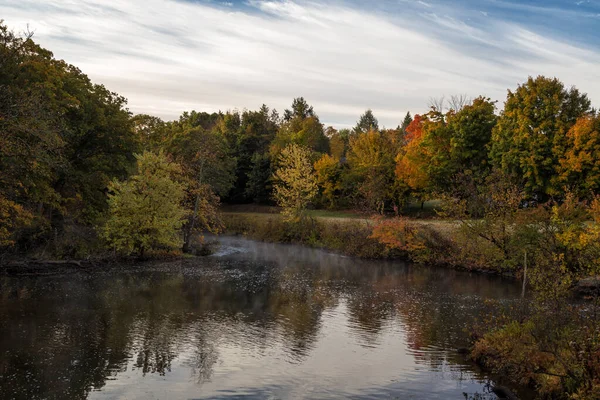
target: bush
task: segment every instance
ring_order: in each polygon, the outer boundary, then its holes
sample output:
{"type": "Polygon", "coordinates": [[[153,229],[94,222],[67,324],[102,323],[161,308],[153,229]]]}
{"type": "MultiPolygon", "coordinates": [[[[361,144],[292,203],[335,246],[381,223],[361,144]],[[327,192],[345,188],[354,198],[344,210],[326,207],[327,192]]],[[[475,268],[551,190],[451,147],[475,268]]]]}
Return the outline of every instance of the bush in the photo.
{"type": "Polygon", "coordinates": [[[317,220],[312,218],[305,218],[295,223],[286,221],[279,215],[259,215],[225,214],[223,220],[226,227],[225,233],[245,236],[252,239],[263,241],[279,243],[291,243],[307,245],[312,247],[328,249],[342,254],[364,258],[387,258],[398,254],[398,252],[391,251],[376,240],[370,237],[372,226],[362,221],[344,221],[338,222],[317,220]]]}

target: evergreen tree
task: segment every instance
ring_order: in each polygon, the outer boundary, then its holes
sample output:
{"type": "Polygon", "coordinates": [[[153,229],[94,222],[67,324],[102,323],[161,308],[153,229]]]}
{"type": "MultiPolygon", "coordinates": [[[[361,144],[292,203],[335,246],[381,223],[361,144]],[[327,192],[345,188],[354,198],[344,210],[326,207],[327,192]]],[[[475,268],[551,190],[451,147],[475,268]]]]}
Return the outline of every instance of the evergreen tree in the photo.
{"type": "Polygon", "coordinates": [[[378,121],[373,114],[372,110],[368,108],[365,113],[361,115],[354,129],[354,133],[357,134],[362,133],[366,133],[372,130],[377,132],[379,129],[378,121]]]}

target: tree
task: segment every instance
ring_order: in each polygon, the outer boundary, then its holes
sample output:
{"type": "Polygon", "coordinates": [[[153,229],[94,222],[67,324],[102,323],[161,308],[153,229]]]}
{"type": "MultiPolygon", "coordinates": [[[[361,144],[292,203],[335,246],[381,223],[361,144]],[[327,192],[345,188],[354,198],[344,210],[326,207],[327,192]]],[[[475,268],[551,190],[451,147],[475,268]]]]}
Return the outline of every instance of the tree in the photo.
{"type": "Polygon", "coordinates": [[[271,175],[270,166],[261,162],[255,163],[256,157],[260,157],[268,151],[270,144],[278,131],[278,116],[275,110],[271,111],[265,104],[257,111],[245,111],[241,113],[225,113],[217,125],[218,129],[227,139],[231,151],[231,155],[237,159],[235,174],[236,179],[233,188],[224,200],[228,202],[235,202],[264,201],[269,198],[270,193],[266,196],[252,193],[259,188],[255,186],[249,189],[249,185],[257,185],[266,186],[271,175]],[[260,176],[267,179],[261,182],[250,182],[250,174],[253,174],[253,180],[260,176]],[[266,167],[264,171],[256,171],[261,167],[266,167]]]}
{"type": "Polygon", "coordinates": [[[330,153],[333,157],[338,159],[342,161],[345,161],[346,156],[349,145],[350,129],[343,129],[333,132],[329,137],[330,153]]]}
{"type": "Polygon", "coordinates": [[[354,179],[358,186],[358,193],[365,208],[372,211],[383,212],[387,200],[394,200],[393,192],[394,172],[394,158],[393,145],[390,141],[388,136],[383,136],[379,132],[372,130],[366,133],[359,134],[350,138],[350,145],[347,158],[350,169],[350,174],[354,179]]]}
{"type": "Polygon", "coordinates": [[[284,119],[284,123],[280,126],[276,136],[272,142],[270,148],[270,152],[274,160],[276,160],[281,150],[289,144],[294,143],[309,148],[317,153],[327,153],[329,150],[329,139],[325,134],[323,126],[320,122],[312,107],[308,105],[303,98],[298,98],[293,100],[292,111],[286,110],[284,119]]]}
{"type": "Polygon", "coordinates": [[[357,122],[357,124],[354,129],[354,133],[358,134],[359,133],[366,133],[372,130],[377,131],[379,130],[378,120],[375,117],[371,109],[367,109],[364,114],[362,114],[357,122]]]}
{"type": "Polygon", "coordinates": [[[402,140],[402,144],[406,144],[406,140],[405,138],[407,134],[407,129],[413,120],[413,119],[410,112],[407,112],[407,113],[402,121],[401,125],[398,126],[402,140]]]}
{"type": "Polygon", "coordinates": [[[219,232],[221,225],[217,219],[207,217],[211,215],[216,216],[220,196],[226,195],[233,185],[235,177],[234,172],[236,164],[236,159],[231,157],[228,145],[223,135],[217,132],[207,131],[200,127],[184,127],[183,130],[173,135],[168,145],[168,149],[182,168],[182,174],[187,183],[185,203],[186,207],[192,210],[184,227],[184,251],[190,250],[193,236],[198,229],[206,229],[213,232],[219,232]]]}
{"type": "Polygon", "coordinates": [[[314,167],[322,198],[327,204],[328,208],[334,208],[336,205],[340,190],[342,189],[341,178],[342,168],[340,164],[340,160],[325,153],[319,160],[315,162],[314,167]]]}
{"type": "Polygon", "coordinates": [[[284,113],[284,121],[288,122],[295,118],[301,119],[305,119],[311,117],[316,117],[312,106],[309,105],[303,97],[298,97],[293,100],[292,106],[291,110],[286,109],[284,113]]]}
{"type": "Polygon", "coordinates": [[[148,152],[136,156],[137,162],[137,172],[124,182],[115,180],[110,184],[109,205],[109,217],[103,230],[104,238],[118,250],[128,252],[137,252],[142,258],[146,250],[160,248],[177,248],[181,243],[179,231],[184,222],[185,212],[181,204],[184,197],[183,185],[175,181],[174,177],[182,171],[178,165],[168,161],[163,153],[156,154],[148,152]]]}
{"type": "Polygon", "coordinates": [[[552,179],[556,174],[556,167],[566,151],[567,133],[577,120],[590,111],[590,102],[586,95],[581,93],[575,88],[566,89],[558,79],[539,76],[535,78],[529,77],[528,81],[517,88],[514,92],[509,91],[504,109],[493,131],[491,144],[490,156],[495,166],[502,169],[507,175],[523,177],[523,182],[528,195],[542,198],[563,193],[558,179],[552,179]]]}
{"type": "MultiPolygon", "coordinates": [[[[54,208],[59,206],[60,197],[54,186],[55,178],[58,171],[64,164],[63,151],[65,144],[60,130],[61,126],[53,97],[57,91],[48,79],[41,79],[38,74],[39,70],[47,76],[55,76],[56,72],[52,63],[52,54],[38,46],[31,39],[32,33],[20,38],[12,32],[0,21],[0,246],[14,245],[21,237],[20,231],[35,221],[44,226],[46,221],[43,214],[46,207],[54,208]]],[[[30,233],[28,237],[36,236],[30,233]]]]}
{"type": "Polygon", "coordinates": [[[493,129],[497,122],[497,117],[495,114],[495,103],[488,98],[480,96],[467,104],[462,104],[459,111],[455,112],[451,111],[446,114],[446,119],[450,136],[450,152],[449,157],[451,164],[451,175],[468,170],[478,173],[489,169],[488,156],[488,145],[491,139],[493,129]]]}
{"type": "Polygon", "coordinates": [[[282,214],[286,220],[293,222],[299,222],[304,216],[305,209],[318,192],[318,186],[311,160],[311,153],[308,148],[295,144],[290,144],[283,149],[279,157],[278,168],[274,174],[274,196],[279,206],[283,208],[282,214]]]}
{"type": "Polygon", "coordinates": [[[560,160],[559,171],[559,183],[569,188],[580,197],[587,197],[600,192],[600,114],[594,116],[590,115],[579,118],[567,133],[567,150],[560,160]]]}
{"type": "Polygon", "coordinates": [[[61,232],[66,219],[79,223],[98,222],[107,208],[106,191],[108,183],[115,178],[124,179],[134,163],[133,153],[138,149],[138,142],[133,130],[125,99],[100,85],[94,84],[77,68],[53,57],[52,53],[36,45],[28,34],[25,38],[17,37],[0,23],[0,196],[7,200],[4,204],[20,205],[11,212],[25,212],[35,217],[30,219],[36,226],[35,232],[27,234],[27,239],[35,238],[39,232],[61,232]]]}
{"type": "Polygon", "coordinates": [[[247,181],[246,185],[245,196],[251,199],[256,203],[265,204],[269,202],[271,197],[272,189],[271,177],[273,175],[270,156],[266,153],[254,153],[252,160],[252,165],[251,169],[247,175],[247,181]]]}
{"type": "Polygon", "coordinates": [[[422,198],[430,186],[430,180],[427,171],[427,167],[429,160],[429,155],[426,147],[422,146],[424,133],[423,128],[425,118],[418,114],[416,114],[413,120],[406,129],[406,133],[405,138],[406,144],[402,151],[397,155],[395,173],[398,180],[412,190],[417,196],[422,198]]]}
{"type": "Polygon", "coordinates": [[[168,139],[168,132],[167,125],[161,118],[145,114],[138,114],[132,117],[133,129],[143,149],[149,151],[157,151],[162,147],[168,139]]]}

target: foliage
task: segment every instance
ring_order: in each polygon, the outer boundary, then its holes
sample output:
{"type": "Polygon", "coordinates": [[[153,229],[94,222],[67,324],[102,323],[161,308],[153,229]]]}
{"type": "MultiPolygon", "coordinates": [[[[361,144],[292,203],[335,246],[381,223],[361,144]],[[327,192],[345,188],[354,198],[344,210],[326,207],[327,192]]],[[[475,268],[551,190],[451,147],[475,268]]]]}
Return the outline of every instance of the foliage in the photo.
{"type": "Polygon", "coordinates": [[[310,159],[311,155],[310,150],[305,147],[294,144],[290,144],[281,151],[278,162],[279,167],[275,172],[273,176],[274,182],[274,196],[277,202],[283,209],[282,213],[287,221],[297,222],[301,220],[304,216],[305,209],[318,192],[317,180],[314,175],[313,167],[310,159]]]}
{"type": "Polygon", "coordinates": [[[392,144],[387,136],[382,135],[378,132],[372,130],[366,133],[362,133],[351,137],[347,160],[350,169],[349,173],[352,177],[356,185],[362,207],[370,211],[383,212],[385,206],[386,200],[393,197],[393,183],[394,179],[393,174],[394,156],[392,144]]]}
{"type": "Polygon", "coordinates": [[[587,115],[579,118],[567,133],[567,149],[560,159],[560,165],[558,168],[560,184],[564,185],[572,191],[576,191],[580,197],[589,197],[591,193],[596,193],[600,192],[600,114],[595,116],[587,115]]]}
{"type": "Polygon", "coordinates": [[[0,247],[14,245],[16,240],[15,233],[24,227],[30,224],[34,216],[20,205],[4,198],[0,196],[0,247]]]}
{"type": "Polygon", "coordinates": [[[273,158],[277,159],[280,151],[288,145],[292,143],[306,147],[317,153],[327,153],[329,150],[329,140],[324,131],[323,126],[320,122],[318,117],[314,112],[312,106],[309,106],[303,98],[298,98],[293,101],[292,111],[286,110],[284,116],[284,121],[281,125],[270,147],[270,151],[273,158]]]}
{"type": "Polygon", "coordinates": [[[329,138],[330,151],[329,152],[331,156],[340,160],[345,160],[349,145],[350,130],[346,129],[342,129],[338,131],[333,129],[333,131],[330,131],[329,138]]]}
{"type": "Polygon", "coordinates": [[[55,230],[61,230],[66,218],[74,219],[81,223],[88,223],[100,220],[107,207],[105,192],[109,181],[114,178],[125,178],[134,160],[133,153],[138,146],[124,98],[107,90],[104,86],[91,83],[87,76],[74,66],[53,58],[52,53],[36,45],[29,35],[22,38],[15,35],[0,23],[0,196],[9,204],[17,204],[26,214],[33,215],[21,229],[35,228],[29,223],[39,226],[52,224],[55,230]]]}
{"type": "Polygon", "coordinates": [[[139,114],[132,117],[133,129],[143,149],[149,151],[158,151],[165,146],[165,143],[168,138],[168,124],[158,117],[153,116],[146,114],[139,114]]]}
{"type": "Polygon", "coordinates": [[[341,178],[342,168],[339,160],[325,153],[319,160],[314,163],[314,168],[320,190],[320,194],[323,200],[323,203],[329,208],[335,208],[337,199],[339,198],[339,193],[342,188],[341,178]]]}
{"type": "Polygon", "coordinates": [[[353,130],[354,134],[366,133],[370,131],[379,131],[379,126],[377,118],[373,114],[372,110],[368,109],[362,114],[357,122],[357,124],[353,130]]]}
{"type": "Polygon", "coordinates": [[[251,168],[247,175],[247,179],[245,192],[245,196],[256,203],[263,204],[269,204],[272,190],[271,178],[273,174],[271,166],[271,159],[268,153],[255,153],[252,158],[251,164],[251,168]]]}
{"type": "Polygon", "coordinates": [[[370,237],[373,228],[363,221],[349,221],[335,222],[331,220],[320,220],[307,218],[298,223],[291,223],[283,219],[281,215],[259,215],[237,214],[224,214],[225,233],[242,235],[252,239],[271,242],[304,244],[312,247],[323,248],[343,254],[356,257],[378,259],[398,256],[396,252],[388,249],[376,240],[370,237]]]}
{"type": "Polygon", "coordinates": [[[424,132],[423,129],[425,118],[417,114],[412,121],[406,128],[405,140],[406,144],[401,152],[397,155],[396,160],[395,174],[398,180],[409,187],[413,192],[421,194],[425,192],[429,187],[429,177],[426,172],[429,155],[426,148],[422,145],[424,132]]]}
{"type": "Polygon", "coordinates": [[[161,248],[175,248],[182,244],[178,230],[184,222],[185,212],[181,204],[184,197],[183,185],[175,181],[174,177],[181,172],[180,167],[176,164],[169,162],[162,153],[156,154],[145,152],[137,157],[137,172],[124,182],[114,181],[110,184],[109,207],[109,218],[104,227],[103,233],[106,240],[118,250],[128,253],[134,251],[143,257],[146,250],[161,248]]]}
{"type": "Polygon", "coordinates": [[[408,257],[416,261],[427,261],[427,248],[425,239],[420,233],[419,229],[406,218],[402,217],[397,217],[388,219],[379,217],[377,218],[370,237],[385,245],[388,249],[401,251],[408,257]]]}
{"type": "Polygon", "coordinates": [[[449,110],[445,115],[434,108],[424,116],[417,115],[406,128],[404,139],[405,144],[399,151],[396,161],[396,175],[399,181],[410,188],[417,197],[424,198],[435,191],[442,192],[448,191],[453,178],[460,174],[475,174],[483,177],[489,170],[487,147],[497,118],[494,113],[496,105],[487,98],[479,97],[469,104],[461,107],[459,111],[449,110]]]}
{"type": "Polygon", "coordinates": [[[558,79],[539,76],[535,79],[531,77],[514,91],[509,91],[504,109],[493,132],[490,154],[493,163],[508,175],[521,177],[526,191],[529,195],[543,197],[561,194],[562,188],[556,174],[556,167],[566,151],[567,141],[567,133],[579,118],[590,111],[590,102],[585,94],[581,94],[576,88],[566,89],[558,79]]]}
{"type": "Polygon", "coordinates": [[[464,190],[459,198],[446,196],[444,200],[444,208],[441,212],[442,216],[458,221],[460,234],[467,241],[475,242],[481,240],[490,246],[476,246],[477,249],[486,251],[477,257],[491,259],[493,264],[502,269],[514,269],[521,259],[522,254],[521,250],[525,244],[516,238],[514,228],[518,222],[519,210],[525,196],[522,190],[499,172],[495,170],[486,180],[484,185],[475,185],[464,183],[462,187],[471,189],[465,194],[464,190]]]}
{"type": "Polygon", "coordinates": [[[216,233],[220,228],[220,223],[217,216],[217,209],[219,202],[219,195],[226,195],[235,183],[234,171],[236,164],[236,159],[230,156],[229,149],[225,137],[218,132],[208,131],[200,127],[191,127],[183,124],[182,130],[174,133],[170,139],[168,147],[175,160],[182,168],[182,174],[185,180],[185,208],[191,211],[184,226],[184,251],[191,251],[191,242],[196,231],[204,229],[216,233]]]}

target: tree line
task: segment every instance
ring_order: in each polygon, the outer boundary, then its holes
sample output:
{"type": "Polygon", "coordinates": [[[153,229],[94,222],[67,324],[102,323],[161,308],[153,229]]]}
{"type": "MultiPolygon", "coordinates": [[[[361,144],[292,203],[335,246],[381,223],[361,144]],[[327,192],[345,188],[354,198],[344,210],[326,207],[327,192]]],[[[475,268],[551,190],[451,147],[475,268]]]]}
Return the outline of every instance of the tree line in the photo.
{"type": "Polygon", "coordinates": [[[280,204],[291,219],[300,218],[308,205],[319,208],[353,208],[373,213],[400,212],[409,199],[424,200],[446,196],[465,198],[472,187],[482,184],[493,175],[523,188],[529,202],[560,201],[570,192],[582,198],[591,198],[600,191],[600,117],[585,93],[566,87],[557,78],[532,77],[509,92],[503,108],[484,95],[468,101],[462,96],[433,102],[428,113],[407,116],[394,128],[381,127],[372,111],[367,109],[352,129],[326,128],[311,105],[300,96],[281,114],[263,105],[260,109],[211,113],[193,111],[184,113],[174,122],[148,115],[133,115],[126,107],[126,99],[93,82],[78,68],[53,57],[52,53],[36,44],[30,35],[17,35],[0,23],[0,247],[26,250],[59,237],[69,226],[91,227],[116,248],[141,251],[151,247],[189,246],[197,230],[219,231],[223,226],[218,217],[219,202],[238,203],[280,204]]]}

